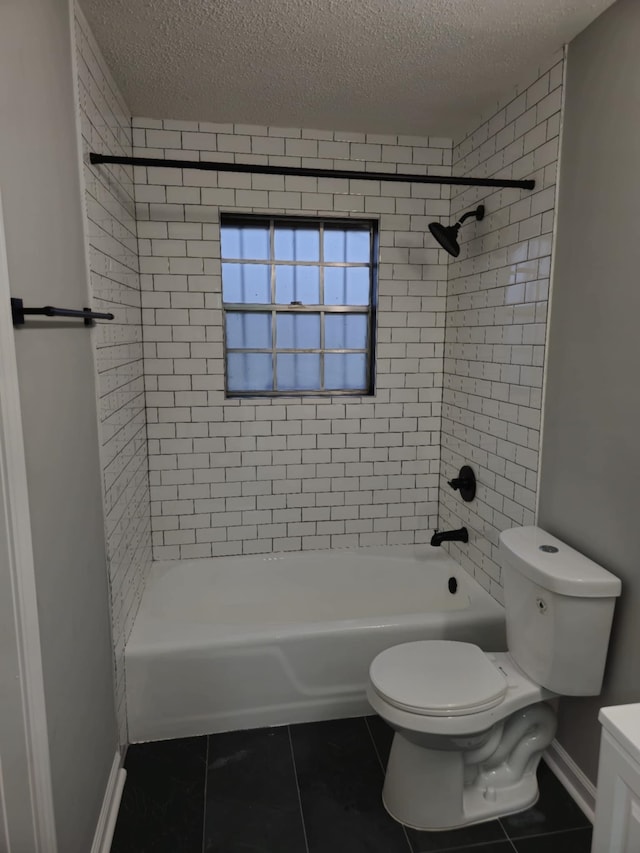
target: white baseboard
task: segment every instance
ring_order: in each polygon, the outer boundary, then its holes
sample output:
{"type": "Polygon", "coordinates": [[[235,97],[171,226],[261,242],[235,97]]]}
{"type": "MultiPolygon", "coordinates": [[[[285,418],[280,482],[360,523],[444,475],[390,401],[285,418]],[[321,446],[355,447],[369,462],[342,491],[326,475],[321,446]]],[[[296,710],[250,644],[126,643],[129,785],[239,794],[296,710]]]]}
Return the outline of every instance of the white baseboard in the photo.
{"type": "Polygon", "coordinates": [[[118,750],[115,755],[107,785],[91,849],[91,853],[109,853],[115,827],[126,776],[126,771],[123,767],[123,757],[118,750]]]}
{"type": "Polygon", "coordinates": [[[596,799],[596,787],[582,771],[562,746],[555,739],[544,754],[544,760],[591,823],[594,822],[596,799]]]}

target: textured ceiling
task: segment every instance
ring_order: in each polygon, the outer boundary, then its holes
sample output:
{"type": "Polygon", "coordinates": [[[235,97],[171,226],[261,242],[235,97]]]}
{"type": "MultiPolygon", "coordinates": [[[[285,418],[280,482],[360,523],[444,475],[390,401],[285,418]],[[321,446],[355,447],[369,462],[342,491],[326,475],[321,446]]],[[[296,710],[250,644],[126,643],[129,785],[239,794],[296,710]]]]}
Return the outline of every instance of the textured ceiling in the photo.
{"type": "Polygon", "coordinates": [[[614,0],[81,0],[86,15],[135,116],[378,132],[450,136],[468,128],[473,119],[601,13],[614,0]]]}

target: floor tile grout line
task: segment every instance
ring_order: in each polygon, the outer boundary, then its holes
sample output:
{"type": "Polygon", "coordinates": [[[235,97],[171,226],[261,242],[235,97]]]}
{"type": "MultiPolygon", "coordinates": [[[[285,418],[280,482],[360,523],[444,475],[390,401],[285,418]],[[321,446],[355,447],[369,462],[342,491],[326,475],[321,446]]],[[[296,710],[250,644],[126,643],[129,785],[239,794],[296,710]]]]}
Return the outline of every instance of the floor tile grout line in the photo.
{"type": "Polygon", "coordinates": [[[461,845],[461,846],[441,848],[437,850],[430,851],[430,853],[482,853],[483,849],[487,849],[497,844],[501,844],[508,843],[513,850],[517,851],[511,839],[506,838],[489,841],[485,841],[461,845]]]}
{"type": "Polygon", "coordinates": [[[291,726],[287,725],[287,730],[290,748],[290,752],[292,760],[297,794],[305,844],[305,849],[306,853],[309,853],[309,847],[303,809],[302,804],[300,788],[298,779],[297,768],[291,733],[291,726]]]}
{"type": "Polygon", "coordinates": [[[510,845],[513,850],[517,853],[517,849],[506,828],[503,823],[502,819],[499,815],[497,819],[499,825],[510,845]]]}
{"type": "Polygon", "coordinates": [[[210,735],[207,735],[207,740],[205,764],[204,798],[203,807],[202,841],[202,853],[205,853],[206,835],[207,802],[207,793],[208,771],[208,761],[209,755],[210,735]]]}
{"type": "MultiPolygon", "coordinates": [[[[369,724],[368,717],[364,717],[365,726],[369,735],[376,756],[381,768],[384,780],[386,773],[385,768],[378,750],[377,745],[369,724]]],[[[405,826],[401,824],[410,853],[414,853],[414,849],[405,826]]]]}
{"type": "Polygon", "coordinates": [[[364,721],[377,758],[379,763],[384,777],[385,773],[385,768],[377,747],[377,745],[373,736],[367,717],[365,715],[364,721]]]}
{"type": "Polygon", "coordinates": [[[585,826],[572,827],[553,830],[548,832],[544,832],[526,835],[521,835],[513,837],[509,836],[509,840],[513,842],[520,841],[526,841],[530,839],[543,839],[552,836],[566,835],[573,832],[578,832],[592,829],[592,825],[590,824],[585,826]]]}
{"type": "Polygon", "coordinates": [[[513,840],[509,835],[506,828],[503,824],[501,819],[499,817],[499,824],[507,839],[511,847],[515,853],[518,853],[517,848],[513,840]]]}

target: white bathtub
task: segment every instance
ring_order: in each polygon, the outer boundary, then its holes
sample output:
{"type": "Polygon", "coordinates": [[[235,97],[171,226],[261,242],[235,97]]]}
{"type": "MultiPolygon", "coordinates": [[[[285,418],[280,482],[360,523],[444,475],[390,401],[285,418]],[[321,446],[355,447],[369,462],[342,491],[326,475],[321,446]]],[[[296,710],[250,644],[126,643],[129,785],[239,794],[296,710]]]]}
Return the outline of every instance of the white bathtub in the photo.
{"type": "Polygon", "coordinates": [[[360,715],[371,712],[365,694],[369,665],[377,653],[391,645],[409,640],[446,638],[475,642],[487,651],[505,649],[503,608],[439,548],[402,546],[164,562],[154,564],[125,653],[129,735],[132,742],[179,737],[237,729],[360,715]],[[449,592],[449,578],[457,579],[457,592],[449,592]]]}

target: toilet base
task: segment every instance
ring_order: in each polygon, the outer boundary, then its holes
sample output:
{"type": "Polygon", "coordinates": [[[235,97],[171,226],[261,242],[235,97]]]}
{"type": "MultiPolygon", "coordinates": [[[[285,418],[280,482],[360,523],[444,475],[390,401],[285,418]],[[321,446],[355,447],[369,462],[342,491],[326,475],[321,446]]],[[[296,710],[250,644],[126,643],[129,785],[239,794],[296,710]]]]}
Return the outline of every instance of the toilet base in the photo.
{"type": "Polygon", "coordinates": [[[486,801],[474,803],[473,798],[465,799],[464,810],[464,819],[451,825],[437,825],[410,822],[410,816],[405,816],[404,820],[388,806],[383,792],[382,799],[385,809],[392,818],[403,825],[419,831],[431,831],[436,832],[457,829],[467,826],[486,822],[498,818],[525,811],[537,803],[539,793],[537,783],[534,777],[534,792],[532,798],[525,800],[523,796],[520,806],[512,802],[508,804],[500,799],[494,803],[495,809],[488,809],[486,801]]]}
{"type": "Polygon", "coordinates": [[[512,783],[493,787],[485,775],[480,775],[472,784],[465,784],[463,755],[458,751],[434,750],[416,745],[396,731],[389,760],[383,791],[383,802],[388,813],[396,820],[406,826],[423,831],[442,831],[482,822],[531,808],[539,798],[536,771],[541,753],[532,757],[525,773],[512,783]]]}

